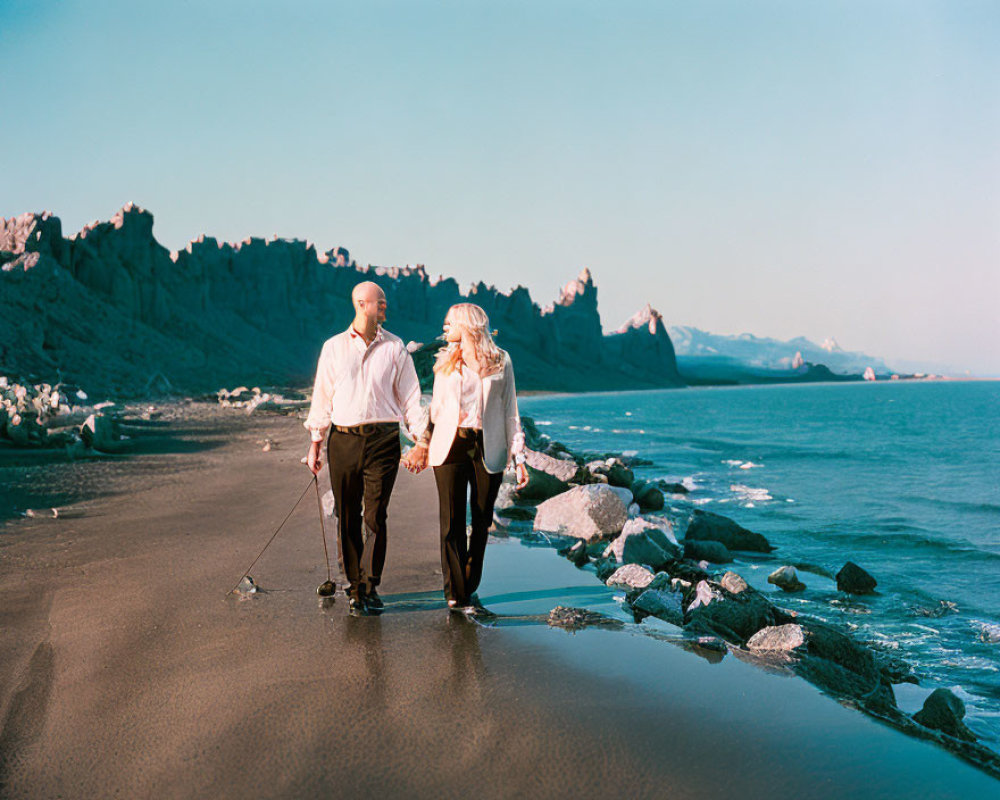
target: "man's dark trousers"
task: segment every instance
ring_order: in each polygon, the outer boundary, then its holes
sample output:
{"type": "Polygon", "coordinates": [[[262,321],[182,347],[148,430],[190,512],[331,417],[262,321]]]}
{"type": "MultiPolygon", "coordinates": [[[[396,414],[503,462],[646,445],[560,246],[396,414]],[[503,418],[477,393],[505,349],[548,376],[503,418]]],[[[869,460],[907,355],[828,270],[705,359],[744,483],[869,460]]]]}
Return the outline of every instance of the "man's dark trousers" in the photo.
{"type": "Polygon", "coordinates": [[[398,423],[371,423],[350,428],[331,426],[327,453],[332,489],[338,516],[339,534],[338,554],[341,567],[349,584],[348,593],[356,597],[379,584],[385,561],[387,540],[386,520],[390,495],[397,475],[401,453],[398,423]]]}

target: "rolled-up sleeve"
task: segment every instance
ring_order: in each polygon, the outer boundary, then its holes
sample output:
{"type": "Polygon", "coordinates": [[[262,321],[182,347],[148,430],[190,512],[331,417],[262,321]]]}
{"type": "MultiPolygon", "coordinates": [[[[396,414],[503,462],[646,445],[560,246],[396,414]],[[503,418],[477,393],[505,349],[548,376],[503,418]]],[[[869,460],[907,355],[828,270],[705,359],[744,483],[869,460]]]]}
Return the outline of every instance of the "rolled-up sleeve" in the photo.
{"type": "Polygon", "coordinates": [[[424,433],[428,424],[428,410],[421,404],[421,391],[419,381],[412,357],[404,347],[397,363],[396,377],[393,386],[397,402],[402,412],[405,424],[410,434],[411,440],[418,441],[424,433]]]}
{"type": "Polygon", "coordinates": [[[331,422],[331,412],[335,381],[335,364],[333,343],[330,339],[323,346],[318,363],[312,396],[310,410],[306,420],[304,426],[310,433],[313,442],[320,441],[324,439],[331,422]]]}

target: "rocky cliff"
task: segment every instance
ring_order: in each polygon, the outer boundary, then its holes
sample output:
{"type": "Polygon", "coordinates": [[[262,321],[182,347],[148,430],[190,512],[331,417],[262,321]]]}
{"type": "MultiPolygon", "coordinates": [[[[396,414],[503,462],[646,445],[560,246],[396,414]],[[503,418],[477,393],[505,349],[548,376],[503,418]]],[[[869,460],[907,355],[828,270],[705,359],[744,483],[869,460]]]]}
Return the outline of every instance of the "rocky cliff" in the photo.
{"type": "Polygon", "coordinates": [[[597,302],[597,289],[588,270],[566,285],[553,305],[541,309],[522,286],[506,293],[479,282],[463,294],[452,278],[430,278],[422,268],[359,267],[342,247],[323,252],[302,240],[249,238],[233,245],[203,235],[180,251],[171,253],[154,239],[152,214],[129,203],[108,222],[93,223],[71,237],[64,237],[59,219],[44,212],[0,221],[0,373],[54,381],[63,380],[121,395],[138,395],[168,388],[198,392],[236,383],[309,384],[323,340],[346,327],[352,316],[350,290],[359,280],[374,280],[385,290],[389,305],[388,328],[405,339],[426,342],[439,334],[446,308],[465,299],[483,306],[498,332],[498,343],[513,354],[519,388],[561,390],[644,388],[681,385],[669,337],[655,311],[647,320],[603,337],[597,302]]]}

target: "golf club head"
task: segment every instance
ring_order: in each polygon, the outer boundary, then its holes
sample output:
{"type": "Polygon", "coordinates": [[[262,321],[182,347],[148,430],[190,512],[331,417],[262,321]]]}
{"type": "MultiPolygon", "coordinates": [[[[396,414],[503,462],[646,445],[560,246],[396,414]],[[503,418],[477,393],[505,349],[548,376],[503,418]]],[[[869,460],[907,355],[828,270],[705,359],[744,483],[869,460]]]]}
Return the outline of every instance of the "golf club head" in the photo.
{"type": "Polygon", "coordinates": [[[317,587],[316,592],[320,597],[331,597],[335,594],[336,586],[334,582],[328,580],[322,583],[317,587]]]}

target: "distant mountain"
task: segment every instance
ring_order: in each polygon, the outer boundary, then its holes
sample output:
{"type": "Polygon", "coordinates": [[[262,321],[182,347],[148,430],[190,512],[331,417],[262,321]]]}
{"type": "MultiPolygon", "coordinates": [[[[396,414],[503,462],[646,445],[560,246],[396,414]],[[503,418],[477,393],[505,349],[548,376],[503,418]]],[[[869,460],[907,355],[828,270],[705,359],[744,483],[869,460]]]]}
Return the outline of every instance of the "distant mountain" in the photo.
{"type": "Polygon", "coordinates": [[[885,374],[893,371],[882,359],[862,353],[843,350],[833,338],[827,338],[819,345],[804,337],[798,337],[785,341],[745,333],[737,335],[712,334],[690,326],[673,326],[668,328],[682,373],[685,361],[693,359],[702,364],[709,363],[714,360],[736,362],[751,369],[785,371],[801,369],[805,363],[823,364],[836,374],[861,374],[870,366],[876,373],[885,374]]]}
{"type": "Polygon", "coordinates": [[[129,203],[106,222],[94,222],[72,236],[64,237],[59,219],[45,212],[0,220],[0,374],[53,382],[64,380],[120,396],[143,395],[159,385],[190,393],[245,383],[281,385],[311,383],[322,341],[351,324],[351,289],[362,280],[376,281],[386,293],[389,306],[387,328],[406,340],[428,343],[441,334],[443,317],[452,303],[475,302],[484,308],[498,331],[498,343],[512,354],[519,389],[572,391],[657,388],[682,385],[667,332],[659,315],[651,311],[643,323],[604,336],[598,311],[597,288],[588,269],[566,284],[553,304],[540,308],[523,286],[506,293],[481,282],[462,292],[454,279],[428,276],[423,267],[358,266],[343,247],[322,252],[303,240],[250,238],[232,245],[204,235],[172,253],[155,240],[151,213],[129,203]]]}

